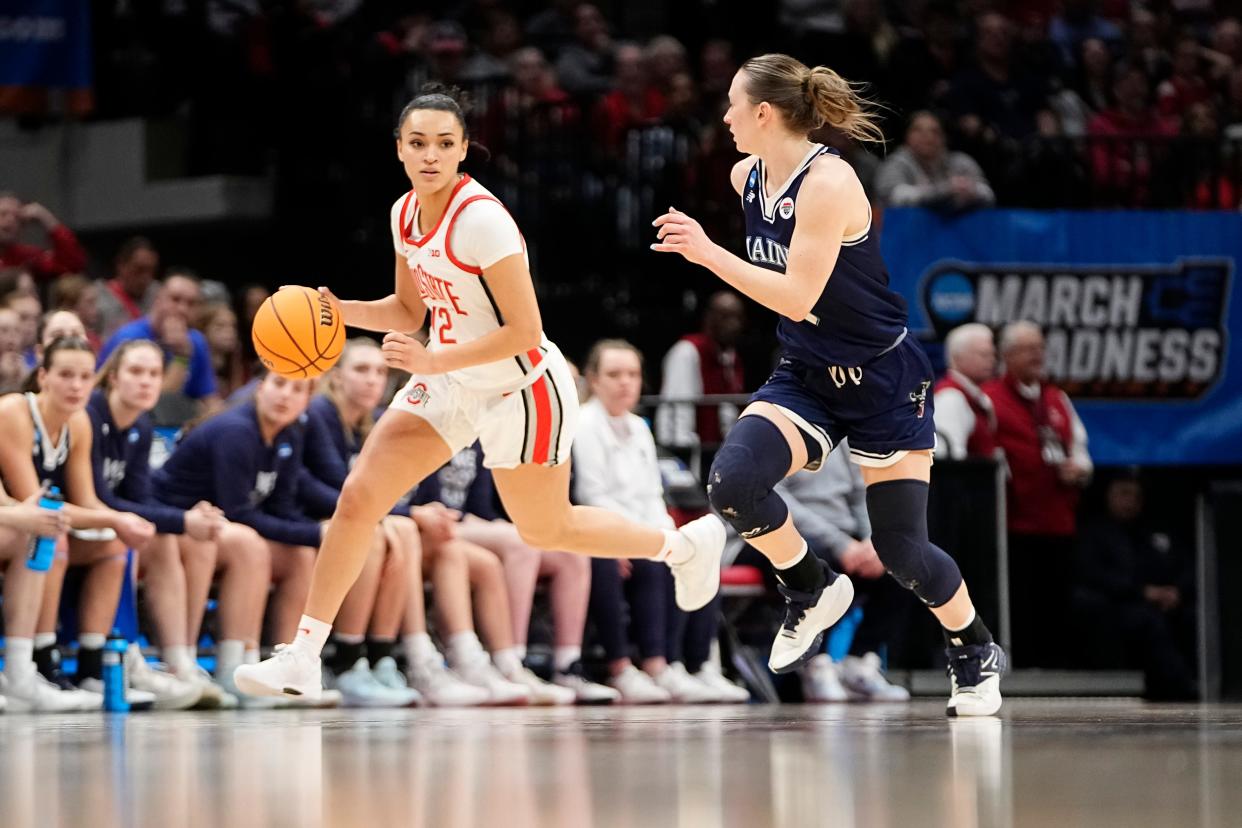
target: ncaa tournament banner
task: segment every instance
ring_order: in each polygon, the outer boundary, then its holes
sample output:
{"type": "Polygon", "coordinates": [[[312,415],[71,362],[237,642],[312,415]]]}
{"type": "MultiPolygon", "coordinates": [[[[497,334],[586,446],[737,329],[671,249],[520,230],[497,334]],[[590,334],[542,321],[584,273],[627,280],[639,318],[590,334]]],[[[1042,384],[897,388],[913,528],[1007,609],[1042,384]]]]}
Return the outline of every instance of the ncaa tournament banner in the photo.
{"type": "Polygon", "coordinates": [[[93,107],[90,12],[90,0],[0,0],[0,113],[19,114],[47,111],[50,90],[64,91],[64,109],[73,114],[86,114],[93,107]]]}
{"type": "Polygon", "coordinates": [[[992,210],[951,217],[919,209],[897,207],[885,212],[881,243],[894,288],[910,302],[910,326],[935,358],[949,329],[966,322],[980,322],[996,329],[1019,318],[1036,322],[1046,331],[1048,377],[1069,393],[1088,430],[1090,453],[1099,464],[1221,464],[1242,462],[1242,358],[1237,341],[1242,333],[1242,308],[1233,299],[1236,263],[1242,259],[1242,213],[1140,212],[1061,212],[992,210]]]}

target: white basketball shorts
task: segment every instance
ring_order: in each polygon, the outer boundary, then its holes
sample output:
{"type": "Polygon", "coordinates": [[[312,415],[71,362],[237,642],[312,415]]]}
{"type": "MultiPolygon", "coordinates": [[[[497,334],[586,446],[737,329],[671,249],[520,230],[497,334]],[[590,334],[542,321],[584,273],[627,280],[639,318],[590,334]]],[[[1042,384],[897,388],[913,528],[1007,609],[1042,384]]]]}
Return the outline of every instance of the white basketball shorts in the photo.
{"type": "Polygon", "coordinates": [[[568,462],[579,413],[579,406],[576,386],[562,353],[553,345],[546,354],[547,368],[539,378],[527,387],[505,393],[473,391],[449,374],[412,378],[394,398],[389,407],[418,415],[428,421],[441,436],[454,454],[479,439],[484,456],[484,466],[488,468],[512,468],[522,464],[555,465],[568,462]]]}

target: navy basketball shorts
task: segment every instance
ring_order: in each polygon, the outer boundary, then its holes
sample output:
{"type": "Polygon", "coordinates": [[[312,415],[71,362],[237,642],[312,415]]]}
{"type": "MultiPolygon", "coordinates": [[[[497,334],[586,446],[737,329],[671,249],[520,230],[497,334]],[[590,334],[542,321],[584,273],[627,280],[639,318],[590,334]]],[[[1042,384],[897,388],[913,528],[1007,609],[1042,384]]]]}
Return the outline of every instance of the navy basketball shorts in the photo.
{"type": "Polygon", "coordinates": [[[896,347],[860,367],[813,365],[783,354],[775,371],[750,400],[773,404],[822,447],[822,456],[808,463],[807,469],[816,471],[833,448],[847,436],[852,461],[860,465],[882,468],[895,464],[911,452],[934,449],[936,439],[933,418],[933,368],[919,345],[907,336],[896,347]]]}

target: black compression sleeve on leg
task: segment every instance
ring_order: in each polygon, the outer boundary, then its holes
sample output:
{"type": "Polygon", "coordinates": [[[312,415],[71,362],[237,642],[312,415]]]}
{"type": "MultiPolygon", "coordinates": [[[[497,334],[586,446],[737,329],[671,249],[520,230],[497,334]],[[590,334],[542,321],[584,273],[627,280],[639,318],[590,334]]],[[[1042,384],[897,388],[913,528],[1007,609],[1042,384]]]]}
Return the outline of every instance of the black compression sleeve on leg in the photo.
{"type": "Polygon", "coordinates": [[[868,487],[866,495],[867,506],[872,526],[872,542],[881,561],[892,576],[901,584],[912,591],[928,606],[937,607],[950,600],[962,584],[962,577],[956,563],[949,555],[929,541],[926,515],[929,486],[926,482],[912,479],[878,482],[868,487]]]}

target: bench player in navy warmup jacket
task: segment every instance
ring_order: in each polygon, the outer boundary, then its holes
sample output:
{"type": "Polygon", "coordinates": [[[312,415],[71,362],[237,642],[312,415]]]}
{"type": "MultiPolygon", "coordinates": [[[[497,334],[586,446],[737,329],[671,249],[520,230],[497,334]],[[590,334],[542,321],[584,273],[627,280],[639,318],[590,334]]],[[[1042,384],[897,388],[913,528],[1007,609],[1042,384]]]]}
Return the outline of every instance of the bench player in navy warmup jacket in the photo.
{"type": "Polygon", "coordinates": [[[854,171],[834,150],[808,141],[808,134],[827,123],[858,139],[875,140],[883,136],[852,86],[829,68],[809,68],[787,55],[769,54],[748,60],[733,78],[724,120],[744,157],[730,174],[746,218],[745,260],[709,241],[698,222],[674,209],[656,219],[657,251],[678,253],[781,316],[776,333],[783,349],[777,369],[753,398],[713,461],[707,489],[714,508],[774,564],[789,608],[773,647],[769,666],[787,673],[815,655],[825,630],[849,608],[853,585],[810,555],[774,485],[804,467],[815,471],[840,438],[848,437],[852,459],[862,467],[875,548],[887,571],[929,607],[944,629],[952,689],[948,715],[990,715],[1001,707],[999,684],[1006,657],[976,613],[955,561],[927,539],[926,511],[934,435],[930,389],[934,378],[926,356],[908,334],[906,302],[890,289],[868,200],[854,171]]]}
{"type": "Polygon", "coordinates": [[[229,521],[251,527],[264,541],[257,556],[248,562],[240,578],[251,584],[254,593],[245,606],[233,607],[240,617],[242,653],[233,641],[218,651],[217,678],[232,692],[232,670],[244,660],[257,660],[269,583],[276,584],[267,624],[276,640],[289,640],[295,633],[322,530],[319,522],[307,516],[298,504],[298,480],[302,467],[304,428],[298,422],[308,402],[314,381],[288,379],[269,373],[257,384],[254,399],[210,418],[186,434],[168,460],[154,475],[156,497],[159,502],[185,510],[204,500],[219,508],[229,521]]]}
{"type": "MultiPolygon", "coordinates": [[[[64,336],[43,349],[41,365],[31,379],[37,390],[0,398],[0,470],[6,489],[16,498],[25,500],[37,494],[42,487],[57,486],[65,498],[64,515],[71,529],[111,529],[117,538],[109,541],[72,540],[68,555],[58,554],[46,577],[34,640],[35,660],[44,676],[70,689],[60,670],[56,639],[61,589],[67,565],[88,567],[82,586],[79,616],[79,657],[78,682],[88,691],[77,696],[82,708],[102,706],[102,647],[116,615],[126,564],[126,548],[141,549],[154,536],[154,526],[136,514],[109,509],[96,495],[90,461],[91,427],[85,407],[94,379],[94,353],[85,339],[64,336]]],[[[22,696],[24,689],[8,686],[15,710],[28,699],[22,696]]],[[[135,693],[133,699],[152,704],[155,699],[144,693],[135,693]]]]}
{"type": "Polygon", "coordinates": [[[105,362],[87,408],[93,428],[92,461],[97,494],[110,508],[135,512],[155,524],[157,534],[141,555],[140,575],[146,586],[145,601],[164,660],[176,676],[199,686],[203,694],[202,706],[232,706],[236,704],[197,664],[195,649],[201,621],[214,573],[222,571],[218,596],[220,641],[242,642],[258,591],[249,564],[267,554],[264,542],[253,528],[227,520],[220,509],[201,499],[188,510],[159,503],[152,492],[149,461],[154,429],[148,413],[158,401],[163,381],[164,359],[162,349],[154,342],[139,339],[122,342],[105,362]]]}

